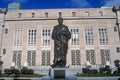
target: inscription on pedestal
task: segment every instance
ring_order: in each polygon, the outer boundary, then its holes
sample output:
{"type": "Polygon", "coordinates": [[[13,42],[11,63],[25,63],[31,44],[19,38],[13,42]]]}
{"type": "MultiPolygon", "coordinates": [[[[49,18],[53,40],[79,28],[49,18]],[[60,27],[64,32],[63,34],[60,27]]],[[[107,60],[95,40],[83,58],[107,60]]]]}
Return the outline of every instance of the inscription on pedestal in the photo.
{"type": "Polygon", "coordinates": [[[54,70],[54,78],[65,78],[65,70],[54,70]]]}

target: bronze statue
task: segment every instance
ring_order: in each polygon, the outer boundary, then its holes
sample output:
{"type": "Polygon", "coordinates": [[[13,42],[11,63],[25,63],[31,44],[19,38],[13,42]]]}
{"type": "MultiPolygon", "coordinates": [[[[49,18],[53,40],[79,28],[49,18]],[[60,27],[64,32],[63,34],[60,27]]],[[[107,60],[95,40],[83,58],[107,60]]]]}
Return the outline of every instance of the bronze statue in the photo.
{"type": "Polygon", "coordinates": [[[71,34],[67,26],[66,26],[62,24],[63,22],[63,18],[58,18],[58,22],[59,24],[55,26],[54,27],[52,34],[52,38],[54,41],[54,56],[53,65],[50,66],[54,67],[58,67],[57,66],[61,67],[65,67],[66,65],[66,58],[68,46],[68,41],[71,37],[71,34]]]}

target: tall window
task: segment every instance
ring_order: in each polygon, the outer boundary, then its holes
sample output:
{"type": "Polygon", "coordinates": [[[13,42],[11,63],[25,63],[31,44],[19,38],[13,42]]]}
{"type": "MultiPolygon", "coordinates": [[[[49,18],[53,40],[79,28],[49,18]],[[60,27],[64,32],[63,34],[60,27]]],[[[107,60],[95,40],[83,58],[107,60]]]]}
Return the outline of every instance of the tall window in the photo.
{"type": "Polygon", "coordinates": [[[95,51],[93,50],[86,50],[86,60],[88,61],[93,65],[97,64],[96,63],[95,56],[95,51]]]}
{"type": "Polygon", "coordinates": [[[50,65],[50,50],[43,50],[42,53],[42,65],[46,66],[50,65]]]}
{"type": "Polygon", "coordinates": [[[101,54],[101,59],[102,65],[106,65],[106,62],[109,61],[110,63],[110,53],[109,49],[102,49],[100,50],[101,54]]]}
{"type": "Polygon", "coordinates": [[[33,51],[28,51],[27,54],[27,61],[29,66],[35,66],[36,62],[36,51],[32,50],[33,51]]]}
{"type": "Polygon", "coordinates": [[[28,46],[36,46],[36,34],[37,30],[35,29],[29,29],[28,34],[28,46]]]}
{"type": "Polygon", "coordinates": [[[103,45],[107,45],[108,43],[108,39],[107,28],[99,28],[99,36],[100,44],[103,45]]]}
{"type": "Polygon", "coordinates": [[[62,15],[62,12],[59,12],[59,16],[61,19],[62,15]]]}
{"type": "Polygon", "coordinates": [[[72,29],[71,30],[71,45],[79,45],[79,41],[80,43],[79,38],[79,29],[75,28],[74,28],[72,29]]]}
{"type": "Polygon", "coordinates": [[[21,55],[22,51],[13,51],[13,62],[14,62],[16,67],[20,68],[21,66],[21,55]]]}
{"type": "Polygon", "coordinates": [[[80,65],[80,50],[72,50],[71,52],[72,64],[73,65],[80,65]]]}
{"type": "Polygon", "coordinates": [[[23,33],[22,29],[15,29],[14,32],[14,36],[13,40],[14,46],[22,46],[22,40],[23,36],[22,31],[23,33]]]}
{"type": "Polygon", "coordinates": [[[86,45],[93,45],[94,44],[93,35],[93,30],[91,28],[87,28],[86,30],[85,28],[85,37],[86,45]]]}
{"type": "Polygon", "coordinates": [[[44,28],[42,31],[42,45],[45,46],[50,46],[51,33],[51,32],[50,28],[44,28]]]}

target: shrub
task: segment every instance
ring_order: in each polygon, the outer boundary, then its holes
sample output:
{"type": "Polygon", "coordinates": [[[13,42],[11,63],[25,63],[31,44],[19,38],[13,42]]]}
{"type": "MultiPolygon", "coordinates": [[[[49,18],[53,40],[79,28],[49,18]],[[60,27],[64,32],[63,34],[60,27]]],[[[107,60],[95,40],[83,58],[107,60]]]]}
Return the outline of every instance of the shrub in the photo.
{"type": "Polygon", "coordinates": [[[21,70],[21,74],[27,74],[28,69],[25,67],[24,66],[21,70]]]}
{"type": "Polygon", "coordinates": [[[117,68],[118,73],[120,73],[120,67],[117,68]]]}
{"type": "Polygon", "coordinates": [[[111,74],[111,70],[109,66],[105,66],[105,68],[100,68],[99,71],[101,73],[111,74]]]}
{"type": "Polygon", "coordinates": [[[84,74],[89,74],[90,73],[90,69],[88,68],[83,68],[82,71],[84,74]]]}
{"type": "Polygon", "coordinates": [[[115,67],[119,67],[120,65],[119,64],[120,60],[116,60],[114,61],[115,67]]]}
{"type": "Polygon", "coordinates": [[[0,69],[0,74],[1,76],[1,72],[2,72],[0,69]]]}
{"type": "Polygon", "coordinates": [[[24,66],[21,70],[21,74],[31,74],[29,75],[34,74],[34,71],[32,69],[28,69],[25,67],[24,66]]]}
{"type": "Polygon", "coordinates": [[[20,73],[19,69],[11,69],[12,74],[19,75],[20,73]]]}
{"type": "Polygon", "coordinates": [[[28,74],[32,75],[33,73],[34,75],[34,71],[32,69],[28,69],[28,74]]]}
{"type": "Polygon", "coordinates": [[[90,72],[90,74],[97,74],[98,73],[97,69],[91,69],[90,72]]]}
{"type": "Polygon", "coordinates": [[[6,69],[5,68],[4,73],[10,75],[12,73],[10,69],[6,69]]]}

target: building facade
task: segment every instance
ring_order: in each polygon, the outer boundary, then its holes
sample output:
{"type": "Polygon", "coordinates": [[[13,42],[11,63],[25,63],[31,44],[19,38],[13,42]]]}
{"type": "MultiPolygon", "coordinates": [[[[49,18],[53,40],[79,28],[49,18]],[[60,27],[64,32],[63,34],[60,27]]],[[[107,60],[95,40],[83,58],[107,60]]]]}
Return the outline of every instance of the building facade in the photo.
{"type": "Polygon", "coordinates": [[[72,67],[86,66],[86,61],[90,63],[92,66],[97,67],[103,66],[107,64],[108,61],[110,65],[110,66],[114,66],[114,61],[120,59],[120,28],[119,30],[120,7],[115,7],[113,8],[87,8],[83,9],[79,8],[71,9],[36,9],[26,10],[22,9],[14,10],[8,10],[5,14],[4,9],[0,9],[0,54],[1,58],[0,58],[3,63],[2,67],[4,68],[8,68],[10,67],[12,62],[14,62],[16,67],[17,68],[21,68],[26,62],[30,68],[37,67],[41,68],[42,67],[50,67],[51,64],[53,64],[54,48],[54,42],[51,38],[52,31],[54,26],[58,24],[57,20],[59,16],[64,18],[64,24],[68,26],[68,27],[71,32],[72,37],[69,41],[69,46],[67,56],[67,66],[72,67]]]}

